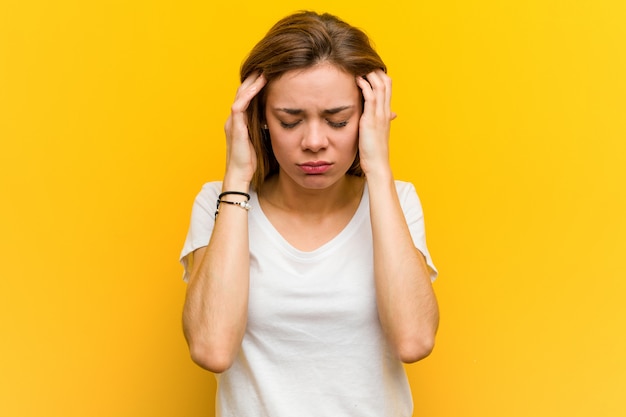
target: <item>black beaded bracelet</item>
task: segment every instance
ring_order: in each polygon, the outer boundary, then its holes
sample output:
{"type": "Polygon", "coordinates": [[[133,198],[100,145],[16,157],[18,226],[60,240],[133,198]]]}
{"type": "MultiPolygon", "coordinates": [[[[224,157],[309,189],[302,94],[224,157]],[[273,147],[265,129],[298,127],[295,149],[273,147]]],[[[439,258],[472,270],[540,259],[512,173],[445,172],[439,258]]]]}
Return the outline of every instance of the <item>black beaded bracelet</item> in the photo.
{"type": "Polygon", "coordinates": [[[244,192],[236,191],[225,191],[220,194],[218,198],[218,201],[222,199],[222,197],[226,196],[227,195],[238,195],[245,196],[247,199],[248,202],[250,199],[250,195],[244,192]]]}

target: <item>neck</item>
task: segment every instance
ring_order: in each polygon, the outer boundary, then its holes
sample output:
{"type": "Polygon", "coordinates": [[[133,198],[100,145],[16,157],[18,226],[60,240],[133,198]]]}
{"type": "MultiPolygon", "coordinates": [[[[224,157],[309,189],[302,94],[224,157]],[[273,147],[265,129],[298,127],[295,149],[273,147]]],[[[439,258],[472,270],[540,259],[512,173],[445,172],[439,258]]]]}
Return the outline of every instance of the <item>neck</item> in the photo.
{"type": "Polygon", "coordinates": [[[365,183],[364,178],[348,175],[344,176],[340,181],[324,189],[307,189],[296,184],[285,175],[278,174],[266,180],[260,198],[267,203],[283,211],[296,212],[303,214],[320,215],[331,213],[348,205],[354,204],[355,200],[360,201],[365,183]]]}

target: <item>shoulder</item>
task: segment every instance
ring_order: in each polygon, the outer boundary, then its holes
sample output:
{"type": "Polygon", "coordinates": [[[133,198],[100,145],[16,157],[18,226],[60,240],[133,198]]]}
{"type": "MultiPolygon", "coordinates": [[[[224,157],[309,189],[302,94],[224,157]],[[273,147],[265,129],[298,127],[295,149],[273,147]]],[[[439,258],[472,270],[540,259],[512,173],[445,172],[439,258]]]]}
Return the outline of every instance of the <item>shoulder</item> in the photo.
{"type": "Polygon", "coordinates": [[[404,212],[407,217],[414,217],[412,216],[421,217],[422,215],[422,204],[415,187],[413,183],[405,181],[400,181],[396,180],[395,182],[398,198],[401,206],[404,212]]]}
{"type": "MultiPolygon", "coordinates": [[[[198,206],[199,205],[204,207],[211,206],[214,211],[218,199],[220,194],[222,193],[223,183],[222,181],[212,181],[204,183],[196,197],[195,201],[195,205],[198,206]]],[[[251,188],[248,192],[252,199],[256,198],[256,191],[251,188]]]]}
{"type": "Polygon", "coordinates": [[[200,194],[212,194],[219,195],[220,191],[222,187],[222,181],[212,181],[204,183],[201,189],[200,194]]]}
{"type": "Polygon", "coordinates": [[[212,182],[207,182],[203,184],[201,188],[196,197],[196,203],[201,203],[209,201],[215,202],[221,191],[222,185],[222,181],[210,181],[212,182]]]}
{"type": "MultiPolygon", "coordinates": [[[[211,198],[215,197],[217,198],[222,191],[223,181],[211,181],[203,184],[203,185],[199,193],[200,196],[210,196],[211,198]]],[[[251,195],[256,194],[256,190],[251,189],[247,192],[251,195]]]]}
{"type": "Polygon", "coordinates": [[[217,199],[221,189],[221,181],[205,182],[199,191],[196,195],[194,201],[192,211],[192,216],[201,213],[204,217],[204,213],[213,212],[215,209],[217,199]]]}
{"type": "Polygon", "coordinates": [[[406,197],[414,195],[416,196],[417,194],[415,187],[411,182],[403,181],[399,180],[395,180],[395,184],[397,193],[401,200],[406,197]]]}

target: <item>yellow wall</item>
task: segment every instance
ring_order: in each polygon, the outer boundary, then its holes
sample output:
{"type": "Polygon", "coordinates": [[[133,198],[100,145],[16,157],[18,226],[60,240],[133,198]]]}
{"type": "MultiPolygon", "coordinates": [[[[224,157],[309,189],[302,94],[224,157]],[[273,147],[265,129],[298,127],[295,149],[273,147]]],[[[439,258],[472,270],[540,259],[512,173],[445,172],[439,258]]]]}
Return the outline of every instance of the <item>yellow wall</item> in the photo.
{"type": "Polygon", "coordinates": [[[496,0],[390,3],[325,1],[221,2],[30,0],[0,1],[0,416],[211,416],[213,377],[190,363],[179,325],[184,289],[177,257],[186,232],[192,201],[202,182],[221,177],[224,151],[222,128],[237,84],[237,69],[246,52],[277,18],[302,7],[330,11],[367,30],[390,67],[394,89],[393,159],[397,177],[415,182],[425,206],[429,246],[442,273],[436,285],[443,315],[436,353],[423,362],[408,367],[416,401],[416,416],[533,417],[626,415],[626,326],[624,253],[626,249],[626,3],[621,0],[568,1],[538,0],[509,2],[496,0]]]}

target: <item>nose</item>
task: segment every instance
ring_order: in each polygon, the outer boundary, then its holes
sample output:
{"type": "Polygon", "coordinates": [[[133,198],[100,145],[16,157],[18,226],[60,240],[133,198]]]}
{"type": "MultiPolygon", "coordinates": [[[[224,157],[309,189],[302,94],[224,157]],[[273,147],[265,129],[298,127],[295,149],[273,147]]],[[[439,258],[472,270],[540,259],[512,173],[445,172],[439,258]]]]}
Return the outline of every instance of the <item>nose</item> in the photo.
{"type": "Polygon", "coordinates": [[[323,127],[320,123],[316,122],[312,122],[307,125],[307,128],[304,133],[301,144],[303,150],[308,150],[313,152],[317,152],[327,147],[328,145],[328,140],[325,131],[323,127]]]}

